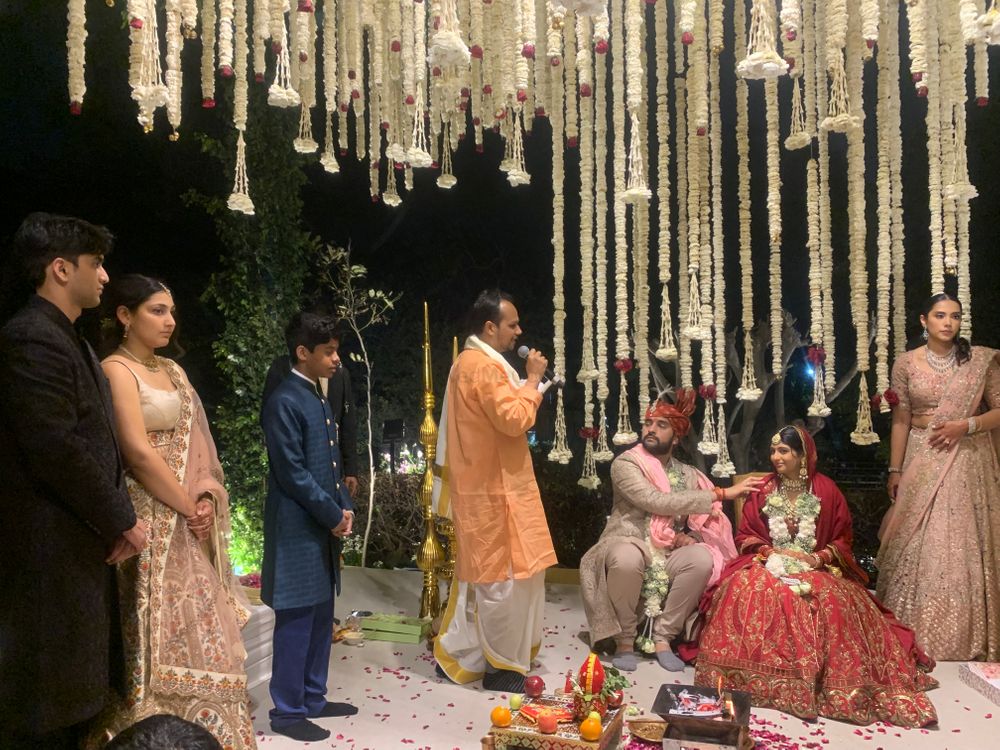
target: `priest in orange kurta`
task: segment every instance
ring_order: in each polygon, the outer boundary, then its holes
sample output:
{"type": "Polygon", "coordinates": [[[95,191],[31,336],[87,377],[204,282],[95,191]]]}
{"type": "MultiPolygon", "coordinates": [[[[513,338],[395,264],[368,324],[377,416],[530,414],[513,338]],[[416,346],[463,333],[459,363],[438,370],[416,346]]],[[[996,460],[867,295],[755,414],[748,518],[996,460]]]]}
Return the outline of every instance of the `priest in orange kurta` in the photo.
{"type": "Polygon", "coordinates": [[[450,373],[444,403],[438,451],[447,485],[436,497],[437,512],[453,519],[457,545],[455,578],[434,652],[441,670],[457,684],[482,679],[485,689],[522,692],[524,677],[541,642],[544,601],[544,570],[557,562],[528,450],[527,431],[533,426],[543,394],[539,391],[547,361],[533,350],[526,360],[527,377],[523,382],[500,353],[512,350],[520,333],[517,311],[507,295],[496,291],[483,293],[473,307],[470,325],[477,334],[470,336],[450,373]]]}

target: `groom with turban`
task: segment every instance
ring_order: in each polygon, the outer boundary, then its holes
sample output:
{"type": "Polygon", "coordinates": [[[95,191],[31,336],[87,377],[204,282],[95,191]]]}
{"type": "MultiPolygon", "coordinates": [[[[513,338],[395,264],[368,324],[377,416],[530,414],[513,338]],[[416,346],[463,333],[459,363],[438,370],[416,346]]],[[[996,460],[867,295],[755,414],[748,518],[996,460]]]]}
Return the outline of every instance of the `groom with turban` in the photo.
{"type": "Polygon", "coordinates": [[[674,405],[660,397],[646,410],[640,442],[612,462],[613,508],[599,541],[585,554],[580,565],[581,587],[592,645],[613,637],[615,644],[614,666],[630,672],[638,666],[635,645],[640,616],[646,615],[643,644],[655,653],[658,663],[669,671],[683,671],[684,663],[671,649],[671,641],[681,636],[688,637],[697,615],[697,605],[705,589],[717,580],[724,565],[736,555],[730,522],[721,511],[721,501],[735,499],[754,489],[760,480],[754,477],[729,488],[716,488],[704,474],[673,457],[676,444],[690,431],[695,395],[693,390],[679,388],[674,405]],[[669,589],[656,609],[642,596],[646,568],[665,574],[669,589]]]}

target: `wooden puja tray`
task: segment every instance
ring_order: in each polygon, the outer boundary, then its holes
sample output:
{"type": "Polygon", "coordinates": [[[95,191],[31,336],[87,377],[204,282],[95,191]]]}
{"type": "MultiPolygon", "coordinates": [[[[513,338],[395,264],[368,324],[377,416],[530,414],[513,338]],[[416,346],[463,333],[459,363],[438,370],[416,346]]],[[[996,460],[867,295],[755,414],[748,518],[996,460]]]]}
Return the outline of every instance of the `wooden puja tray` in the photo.
{"type": "Polygon", "coordinates": [[[543,695],[536,698],[526,699],[519,712],[514,713],[511,725],[503,728],[494,726],[490,728],[488,738],[496,750],[613,750],[619,746],[623,722],[623,709],[609,709],[602,723],[602,733],[600,739],[594,742],[583,740],[580,736],[577,723],[573,718],[572,698],[552,695],[543,695]],[[566,714],[569,719],[561,721],[555,734],[541,734],[530,714],[547,709],[566,714]]]}

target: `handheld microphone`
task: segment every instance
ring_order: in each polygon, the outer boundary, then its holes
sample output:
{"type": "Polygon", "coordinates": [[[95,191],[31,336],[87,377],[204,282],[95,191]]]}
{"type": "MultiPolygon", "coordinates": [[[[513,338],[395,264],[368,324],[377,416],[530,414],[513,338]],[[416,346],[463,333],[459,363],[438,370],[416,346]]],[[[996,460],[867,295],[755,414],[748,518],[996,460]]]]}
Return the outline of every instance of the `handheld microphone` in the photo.
{"type": "MultiPolygon", "coordinates": [[[[565,380],[562,376],[555,374],[552,370],[547,368],[545,371],[544,375],[553,386],[560,388],[565,385],[565,380]]],[[[530,349],[527,345],[521,345],[517,350],[518,356],[523,359],[527,359],[530,349]]]]}

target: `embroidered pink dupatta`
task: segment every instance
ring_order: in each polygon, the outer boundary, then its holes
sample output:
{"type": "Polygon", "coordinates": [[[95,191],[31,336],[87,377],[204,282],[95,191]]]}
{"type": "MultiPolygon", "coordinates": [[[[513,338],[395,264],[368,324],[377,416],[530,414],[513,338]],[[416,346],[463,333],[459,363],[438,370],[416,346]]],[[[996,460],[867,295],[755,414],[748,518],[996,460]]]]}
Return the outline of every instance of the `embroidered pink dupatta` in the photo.
{"type": "MultiPolygon", "coordinates": [[[[690,529],[699,533],[704,541],[699,543],[711,553],[713,561],[713,570],[708,585],[714,585],[718,580],[725,565],[736,556],[731,523],[721,511],[721,503],[716,501],[711,514],[693,514],[688,516],[688,525],[690,529]]],[[[660,460],[651,454],[639,443],[628,451],[636,460],[646,478],[661,492],[670,493],[672,489],[664,467],[660,460]]],[[[659,549],[669,548],[674,542],[673,517],[653,515],[650,520],[650,542],[659,549]]],[[[712,491],[715,485],[701,472],[694,469],[698,484],[698,489],[712,491]]]]}

